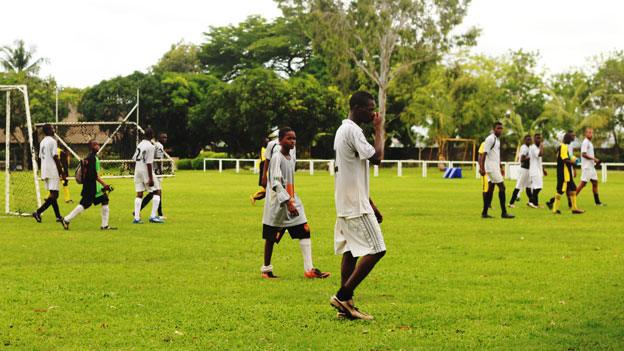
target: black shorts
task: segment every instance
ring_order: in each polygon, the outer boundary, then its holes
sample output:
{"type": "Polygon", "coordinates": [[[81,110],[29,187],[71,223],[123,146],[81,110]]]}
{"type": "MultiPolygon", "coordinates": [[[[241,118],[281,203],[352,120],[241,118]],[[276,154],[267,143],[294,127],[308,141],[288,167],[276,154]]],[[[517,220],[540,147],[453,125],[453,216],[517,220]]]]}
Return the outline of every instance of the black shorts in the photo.
{"type": "Polygon", "coordinates": [[[108,205],[109,201],[108,195],[104,194],[98,197],[91,197],[87,196],[87,197],[83,196],[80,202],[81,205],[86,209],[90,207],[91,205],[95,205],[96,206],[101,204],[104,205],[108,205]]]}
{"type": "Polygon", "coordinates": [[[280,228],[281,227],[275,227],[263,224],[263,232],[262,236],[265,240],[277,243],[279,243],[281,239],[284,235],[287,230],[292,239],[306,239],[310,238],[310,229],[308,224],[304,223],[296,226],[280,228]]]}
{"type": "Polygon", "coordinates": [[[575,192],[577,188],[575,183],[573,179],[571,179],[567,182],[560,179],[558,179],[557,184],[557,193],[561,195],[568,192],[575,192]]]}

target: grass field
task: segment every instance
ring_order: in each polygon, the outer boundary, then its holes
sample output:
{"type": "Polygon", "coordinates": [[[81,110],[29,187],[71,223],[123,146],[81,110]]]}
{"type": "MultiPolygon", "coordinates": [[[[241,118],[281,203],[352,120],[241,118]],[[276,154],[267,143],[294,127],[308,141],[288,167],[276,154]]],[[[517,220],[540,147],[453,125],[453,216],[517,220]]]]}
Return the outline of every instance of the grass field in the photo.
{"type": "MultiPolygon", "coordinates": [[[[305,280],[298,243],[285,239],[275,250],[274,263],[278,281],[262,281],[259,270],[262,263],[261,205],[251,207],[247,196],[256,189],[257,177],[251,174],[182,172],[164,183],[164,210],[169,219],[165,225],[131,225],[133,186],[131,180],[115,180],[111,201],[111,222],[120,229],[114,232],[99,232],[99,207],[89,209],[74,221],[68,233],[54,221],[51,209],[44,214],[44,223],[38,224],[31,218],[0,217],[0,343],[7,349],[45,350],[50,349],[291,349],[385,350],[408,349],[532,349],[567,350],[624,349],[624,174],[609,173],[609,182],[601,185],[604,208],[593,207],[589,188],[579,198],[587,214],[553,216],[546,210],[531,210],[521,202],[514,221],[480,219],[481,188],[470,172],[465,180],[442,180],[432,172],[426,180],[413,173],[398,179],[391,170],[384,170],[379,178],[372,179],[372,196],[386,217],[382,226],[389,252],[356,293],[356,303],[377,318],[372,322],[337,320],[327,300],[339,288],[339,257],[333,255],[333,179],[324,173],[298,175],[298,191],[303,200],[311,226],[315,265],[334,274],[324,281],[305,280]]],[[[542,202],[554,192],[553,176],[547,178],[542,202]]],[[[80,190],[74,184],[72,193],[76,201],[80,190]]],[[[62,204],[63,214],[73,206],[62,204]]],[[[500,213],[495,199],[493,214],[500,213]]]]}

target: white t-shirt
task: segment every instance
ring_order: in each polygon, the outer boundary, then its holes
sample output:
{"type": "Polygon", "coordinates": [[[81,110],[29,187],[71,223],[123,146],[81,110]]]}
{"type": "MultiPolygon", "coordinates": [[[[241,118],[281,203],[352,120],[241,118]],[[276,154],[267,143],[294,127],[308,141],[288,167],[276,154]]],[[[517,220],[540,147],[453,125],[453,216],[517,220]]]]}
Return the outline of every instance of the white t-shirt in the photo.
{"type": "Polygon", "coordinates": [[[294,204],[300,215],[292,217],[288,211],[287,206],[290,196],[287,191],[287,187],[291,184],[294,188],[295,164],[295,159],[291,156],[287,158],[281,152],[273,155],[273,159],[270,163],[270,175],[266,192],[266,196],[263,217],[263,224],[281,228],[285,228],[307,223],[307,220],[302,202],[295,190],[294,204]]]}
{"type": "Polygon", "coordinates": [[[135,178],[140,175],[142,177],[148,176],[147,164],[153,164],[155,151],[155,147],[150,141],[146,140],[142,140],[137,147],[133,159],[136,161],[135,166],[135,178]]]}
{"type": "MultiPolygon", "coordinates": [[[[594,157],[594,148],[593,144],[589,139],[585,138],[582,143],[581,148],[581,155],[584,153],[591,157],[594,157]]],[[[581,165],[582,169],[591,169],[595,168],[595,165],[593,160],[589,160],[583,157],[582,156],[581,165]]]]}
{"type": "Polygon", "coordinates": [[[484,153],[486,154],[485,165],[485,171],[489,173],[490,172],[495,172],[500,170],[500,141],[493,132],[484,140],[484,153]]]}
{"type": "Polygon", "coordinates": [[[543,172],[542,157],[538,155],[540,154],[540,148],[534,144],[529,147],[530,165],[529,172],[530,176],[534,177],[539,176],[543,176],[543,172]]]}
{"type": "Polygon", "coordinates": [[[529,148],[526,144],[522,144],[520,148],[518,161],[521,163],[521,167],[525,169],[530,169],[530,162],[529,148]],[[524,156],[528,158],[528,160],[524,162],[522,162],[522,156],[524,156]]]}
{"type": "Polygon", "coordinates": [[[335,168],[336,166],[335,179],[335,201],[337,216],[349,218],[358,217],[364,214],[374,213],[369,201],[369,172],[367,160],[375,155],[375,148],[369,144],[364,135],[362,130],[356,123],[349,119],[345,119],[337,130],[334,142],[334,148],[336,155],[335,168]]]}
{"type": "Polygon", "coordinates": [[[41,161],[41,179],[47,179],[60,178],[59,172],[53,157],[58,154],[57,153],[58,146],[56,141],[52,136],[47,136],[42,139],[40,144],[39,157],[41,161]]]}
{"type": "Polygon", "coordinates": [[[165,154],[164,147],[159,141],[156,141],[154,144],[155,149],[154,158],[160,160],[165,158],[165,154]]]}

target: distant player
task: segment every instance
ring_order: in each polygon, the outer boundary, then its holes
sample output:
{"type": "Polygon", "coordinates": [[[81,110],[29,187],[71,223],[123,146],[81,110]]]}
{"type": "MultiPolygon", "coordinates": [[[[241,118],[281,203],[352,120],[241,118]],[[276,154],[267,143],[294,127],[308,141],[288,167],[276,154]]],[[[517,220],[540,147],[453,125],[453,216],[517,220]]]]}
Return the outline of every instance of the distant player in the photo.
{"type": "MultiPolygon", "coordinates": [[[[507,219],[514,218],[514,216],[507,213],[506,206],[506,200],[504,178],[500,156],[500,136],[502,135],[503,127],[502,122],[496,122],[490,135],[485,139],[484,146],[484,153],[485,157],[480,158],[479,171],[482,176],[487,175],[490,182],[488,190],[488,197],[491,201],[493,198],[494,186],[497,186],[499,190],[498,194],[502,213],[500,217],[507,219]]],[[[487,212],[489,208],[484,208],[482,214],[482,218],[492,218],[487,212]]]]}
{"type": "Polygon", "coordinates": [[[54,128],[49,124],[44,124],[43,129],[45,135],[40,144],[39,157],[41,161],[41,177],[49,194],[48,198],[44,202],[32,215],[39,224],[42,220],[41,214],[50,206],[52,206],[58,223],[62,221],[62,216],[60,212],[57,200],[59,195],[60,179],[66,182],[66,175],[62,168],[57,152],[58,145],[54,137],[54,128]]]}
{"type": "Polygon", "coordinates": [[[259,173],[259,177],[258,184],[261,188],[249,197],[253,206],[256,201],[260,200],[265,198],[266,194],[266,190],[265,188],[266,184],[263,185],[263,178],[265,174],[266,152],[266,148],[269,142],[269,138],[264,138],[261,147],[260,152],[259,173]]]}
{"type": "Polygon", "coordinates": [[[539,208],[539,194],[543,187],[543,177],[547,175],[546,171],[543,167],[542,159],[544,152],[544,146],[541,134],[537,133],[534,136],[533,145],[531,145],[529,149],[530,161],[530,166],[529,171],[531,182],[532,196],[528,206],[535,208],[539,208]]]}
{"type": "Polygon", "coordinates": [[[81,161],[82,181],[81,203],[75,207],[68,215],[63,218],[62,223],[64,228],[68,231],[70,222],[77,216],[92,205],[101,205],[101,230],[114,230],[118,228],[109,226],[109,217],[110,213],[109,204],[109,199],[106,193],[112,191],[111,187],[105,183],[99,175],[100,167],[100,161],[97,156],[100,146],[96,140],[90,140],[89,145],[90,154],[81,161]]]}
{"type": "Polygon", "coordinates": [[[339,315],[352,319],[372,320],[374,317],[357,309],[353,300],[354,291],[386,253],[386,247],[380,226],[383,218],[370,197],[368,160],[373,164],[379,165],[384,156],[384,141],[382,120],[379,113],[375,112],[376,107],[374,97],[369,92],[359,91],[352,95],[349,102],[350,111],[347,119],[343,120],[336,133],[334,142],[335,156],[335,201],[337,216],[334,233],[334,246],[335,254],[342,255],[341,274],[341,286],[335,295],[330,298],[330,304],[338,310],[339,315]],[[372,122],[374,129],[374,146],[368,143],[361,126],[372,122]]]}
{"type": "Polygon", "coordinates": [[[574,139],[573,133],[568,132],[563,136],[563,141],[557,150],[557,183],[556,194],[552,202],[547,203],[552,212],[556,214],[561,214],[560,209],[561,198],[564,193],[567,193],[570,198],[572,210],[572,214],[581,214],[585,212],[577,207],[576,188],[573,177],[573,168],[575,163],[575,159],[570,157],[569,153],[568,146],[574,139]]]}
{"type": "MultiPolygon", "coordinates": [[[[164,168],[164,161],[166,158],[166,154],[164,145],[167,144],[168,138],[167,133],[161,132],[158,137],[158,140],[154,144],[154,162],[153,166],[156,177],[163,175],[165,171],[164,168]]],[[[163,220],[166,219],[163,215],[162,208],[162,184],[165,178],[159,178],[158,181],[159,189],[161,193],[160,200],[158,207],[158,217],[163,220]]],[[[141,206],[141,210],[148,205],[154,196],[154,192],[151,192],[143,198],[141,206]]]]}
{"type": "Polygon", "coordinates": [[[519,155],[520,167],[518,175],[517,183],[511,197],[509,207],[514,209],[515,205],[514,204],[517,199],[519,194],[522,189],[525,189],[528,201],[528,206],[531,206],[531,201],[532,197],[531,190],[530,176],[529,172],[531,159],[530,158],[529,149],[532,143],[532,139],[530,135],[526,135],[524,138],[524,143],[521,145],[519,155]]]}
{"type": "Polygon", "coordinates": [[[598,190],[598,180],[595,166],[600,164],[601,161],[594,155],[594,147],[592,142],[593,136],[593,128],[587,128],[585,134],[585,138],[582,143],[581,150],[581,169],[582,167],[581,181],[576,191],[576,195],[578,196],[587,183],[591,181],[595,204],[598,206],[605,206],[600,200],[598,190]]]}
{"type": "Polygon", "coordinates": [[[138,145],[133,158],[136,161],[134,179],[136,195],[134,206],[134,224],[143,224],[140,217],[143,192],[153,192],[152,210],[149,220],[152,223],[165,223],[162,219],[157,216],[157,212],[160,201],[160,189],[159,180],[155,175],[153,166],[155,153],[155,147],[150,140],[153,138],[154,133],[151,128],[147,128],[142,141],[138,145]]]}
{"type": "MultiPolygon", "coordinates": [[[[481,175],[481,183],[483,202],[483,209],[484,209],[482,213],[487,213],[488,209],[490,208],[492,199],[489,196],[488,190],[490,183],[488,179],[487,175],[481,175]]],[[[481,165],[482,160],[485,156],[484,151],[485,146],[485,142],[482,142],[479,147],[478,152],[478,161],[481,165]]]]}
{"type": "MultiPolygon", "coordinates": [[[[69,175],[69,165],[71,157],[71,153],[67,151],[66,147],[61,144],[58,149],[58,153],[59,159],[65,175],[69,175]]],[[[69,189],[68,180],[64,179],[62,183],[64,199],[65,203],[72,203],[69,189]]]]}
{"type": "Polygon", "coordinates": [[[280,242],[287,230],[292,239],[298,239],[304,261],[304,277],[309,278],[326,278],[331,274],[323,272],[313,266],[310,235],[310,230],[301,200],[295,190],[295,158],[290,152],[296,145],[296,134],[291,128],[286,127],[279,130],[279,152],[273,155],[271,160],[266,198],[263,219],[263,239],[265,240],[264,261],[261,271],[263,278],[278,278],[273,273],[273,267],[271,263],[272,254],[274,245],[280,242]]]}

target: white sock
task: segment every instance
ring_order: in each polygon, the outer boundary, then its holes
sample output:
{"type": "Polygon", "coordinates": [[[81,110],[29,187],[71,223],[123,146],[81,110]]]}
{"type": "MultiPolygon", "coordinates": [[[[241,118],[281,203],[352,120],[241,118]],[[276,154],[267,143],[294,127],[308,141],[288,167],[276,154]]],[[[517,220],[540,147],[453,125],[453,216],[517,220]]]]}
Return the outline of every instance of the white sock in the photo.
{"type": "Polygon", "coordinates": [[[303,239],[299,240],[299,242],[303,258],[305,271],[309,271],[314,268],[312,261],[311,239],[307,238],[308,239],[303,239]]]}
{"type": "Polygon", "coordinates": [[[140,220],[140,215],[142,200],[142,198],[135,197],[134,208],[134,216],[135,220],[140,220]]]}
{"type": "Polygon", "coordinates": [[[109,206],[107,205],[103,205],[101,209],[102,223],[102,227],[108,227],[109,223],[109,206]]]}
{"type": "Polygon", "coordinates": [[[75,207],[64,219],[66,222],[70,222],[73,219],[79,214],[84,211],[84,207],[81,205],[79,205],[75,207]]]}
{"type": "Polygon", "coordinates": [[[160,202],[161,197],[158,195],[154,195],[152,201],[152,206],[151,217],[157,217],[157,212],[160,202]]]}
{"type": "Polygon", "coordinates": [[[261,273],[265,273],[270,272],[273,270],[273,265],[265,266],[263,265],[261,268],[261,273]]]}

